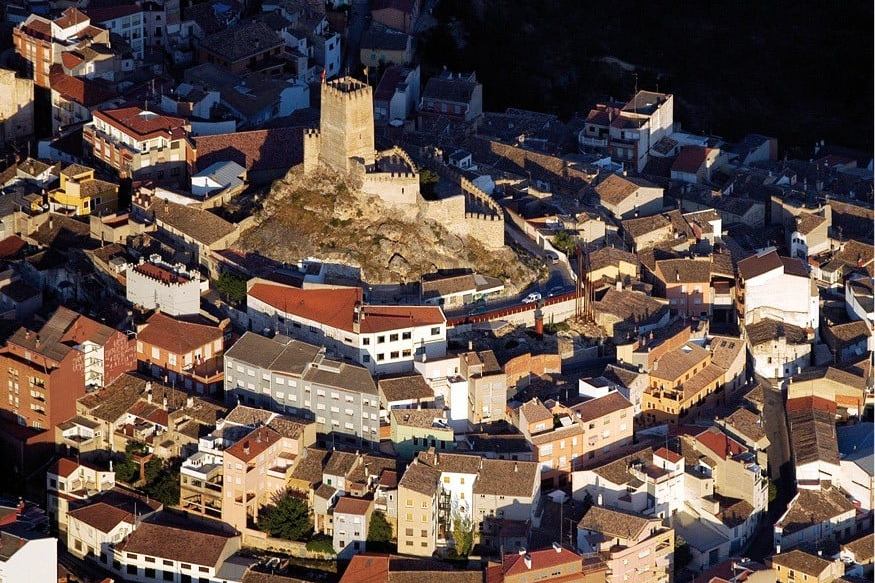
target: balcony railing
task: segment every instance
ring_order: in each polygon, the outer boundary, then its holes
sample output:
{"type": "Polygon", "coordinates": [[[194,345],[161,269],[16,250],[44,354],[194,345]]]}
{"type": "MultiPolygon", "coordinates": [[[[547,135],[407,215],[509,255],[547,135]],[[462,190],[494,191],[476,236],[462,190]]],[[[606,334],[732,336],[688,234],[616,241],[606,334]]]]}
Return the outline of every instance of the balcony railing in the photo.
{"type": "Polygon", "coordinates": [[[609,141],[605,138],[597,138],[586,136],[581,135],[579,138],[579,143],[581,146],[596,147],[607,147],[609,141]]]}

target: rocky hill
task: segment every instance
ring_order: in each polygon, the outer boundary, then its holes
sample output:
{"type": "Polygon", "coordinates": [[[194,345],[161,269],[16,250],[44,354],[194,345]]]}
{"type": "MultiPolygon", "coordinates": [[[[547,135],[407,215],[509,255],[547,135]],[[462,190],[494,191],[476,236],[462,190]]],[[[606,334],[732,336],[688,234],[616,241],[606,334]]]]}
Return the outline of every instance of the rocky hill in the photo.
{"type": "Polygon", "coordinates": [[[325,169],[306,176],[298,168],[291,171],[285,178],[274,183],[256,216],[256,225],[245,232],[238,244],[243,250],[256,251],[277,261],[292,262],[308,256],[360,266],[367,282],[376,284],[418,281],[421,275],[442,268],[469,267],[481,273],[504,279],[510,290],[523,288],[537,276],[537,263],[529,256],[519,256],[509,248],[498,251],[486,251],[477,241],[452,234],[434,221],[427,220],[414,211],[406,215],[385,205],[380,199],[362,194],[351,180],[325,169]]]}

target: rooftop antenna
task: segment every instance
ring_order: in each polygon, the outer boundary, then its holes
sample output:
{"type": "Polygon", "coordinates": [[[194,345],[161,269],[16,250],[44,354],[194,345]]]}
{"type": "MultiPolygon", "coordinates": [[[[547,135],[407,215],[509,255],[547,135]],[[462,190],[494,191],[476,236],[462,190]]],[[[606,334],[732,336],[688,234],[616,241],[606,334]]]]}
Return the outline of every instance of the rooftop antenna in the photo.
{"type": "Polygon", "coordinates": [[[634,84],[633,107],[633,112],[637,114],[637,101],[636,97],[638,92],[638,72],[633,73],[634,80],[634,84]]]}

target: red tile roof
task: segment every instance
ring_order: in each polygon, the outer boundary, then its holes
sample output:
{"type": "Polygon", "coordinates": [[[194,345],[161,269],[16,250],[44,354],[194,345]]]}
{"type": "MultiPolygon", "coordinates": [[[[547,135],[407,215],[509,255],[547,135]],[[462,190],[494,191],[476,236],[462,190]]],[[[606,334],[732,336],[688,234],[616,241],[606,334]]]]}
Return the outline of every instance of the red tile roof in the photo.
{"type": "Polygon", "coordinates": [[[533,571],[552,568],[571,563],[577,563],[582,565],[582,559],[580,555],[564,548],[557,550],[551,548],[537,551],[532,551],[527,554],[531,557],[531,568],[527,567],[524,560],[525,556],[518,553],[515,554],[505,555],[502,566],[505,577],[526,573],[533,571]]]}
{"type": "Polygon", "coordinates": [[[793,412],[815,410],[827,412],[834,414],[836,413],[836,403],[830,399],[814,396],[807,396],[788,399],[786,405],[786,410],[788,414],[793,412]]]}
{"type": "Polygon", "coordinates": [[[218,326],[195,323],[173,318],[157,311],[148,321],[145,327],[138,333],[137,338],[141,342],[155,346],[175,354],[186,354],[204,346],[209,343],[222,338],[224,333],[218,326]]]}
{"type": "MultiPolygon", "coordinates": [[[[68,100],[73,101],[85,107],[91,107],[109,100],[117,95],[114,91],[96,82],[84,78],[74,77],[57,70],[58,66],[55,66],[51,76],[51,89],[58,92],[61,96],[68,100]]],[[[64,52],[62,59],[68,54],[64,52]]]]}
{"type": "Polygon", "coordinates": [[[230,455],[244,462],[248,462],[260,455],[276,442],[280,440],[280,435],[275,431],[268,427],[259,427],[247,435],[225,450],[225,453],[230,455]]]}
{"type": "Polygon", "coordinates": [[[22,239],[14,234],[1,240],[0,241],[0,258],[8,258],[16,255],[28,244],[22,239]]]}
{"type": "Polygon", "coordinates": [[[143,263],[134,266],[134,270],[143,275],[160,281],[165,284],[174,283],[185,283],[189,281],[189,278],[180,274],[150,263],[143,263]]]}
{"type": "Polygon", "coordinates": [[[72,474],[75,470],[79,468],[79,464],[74,460],[68,458],[62,457],[53,464],[49,472],[58,476],[65,478],[72,474]]]}
{"type": "Polygon", "coordinates": [[[389,575],[389,565],[390,559],[389,555],[363,554],[353,556],[339,583],[375,583],[388,581],[389,575]]]}
{"type": "Polygon", "coordinates": [[[176,137],[187,122],[185,119],[156,113],[144,110],[139,107],[133,106],[122,108],[105,110],[93,112],[94,117],[100,119],[106,123],[129,135],[133,135],[139,140],[162,136],[167,138],[176,137]]]}
{"type": "Polygon", "coordinates": [[[250,171],[266,171],[288,169],[303,162],[303,127],[282,127],[226,134],[198,136],[193,139],[196,151],[196,170],[201,171],[218,161],[234,161],[250,171]]]}
{"type": "Polygon", "coordinates": [[[681,455],[668,449],[664,447],[661,447],[654,452],[654,456],[658,456],[662,458],[667,460],[672,463],[676,463],[682,459],[681,455]]]}
{"type": "Polygon", "coordinates": [[[365,499],[346,496],[340,498],[337,503],[334,510],[335,514],[341,513],[345,514],[364,515],[367,513],[371,505],[371,501],[365,499]]]}
{"type": "MultiPolygon", "coordinates": [[[[311,320],[333,328],[354,332],[353,319],[355,304],[362,301],[362,292],[360,288],[325,288],[305,289],[258,283],[249,290],[250,296],[286,313],[311,320]]],[[[359,329],[361,333],[372,333],[418,326],[443,324],[445,320],[442,312],[438,307],[424,306],[362,306],[362,320],[359,329]]]]}
{"type": "Polygon", "coordinates": [[[61,61],[64,67],[68,69],[72,69],[83,62],[84,58],[76,51],[66,51],[61,54],[61,61]]]}
{"type": "Polygon", "coordinates": [[[70,7],[63,11],[60,17],[56,18],[53,23],[61,28],[65,28],[85,22],[90,22],[88,16],[76,8],[70,7]]]}
{"type": "Polygon", "coordinates": [[[356,303],[362,301],[363,294],[361,288],[327,288],[305,289],[260,283],[256,283],[249,289],[249,295],[283,312],[322,323],[324,325],[343,330],[352,331],[353,313],[356,303]]]}
{"type": "Polygon", "coordinates": [[[718,430],[711,428],[696,435],[696,440],[716,454],[722,459],[740,454],[748,450],[747,448],[738,442],[730,438],[725,434],[718,430]]]}
{"type": "Polygon", "coordinates": [[[671,171],[695,174],[705,161],[710,150],[709,148],[698,146],[689,146],[681,149],[678,156],[672,165],[671,171]]]}
{"type": "Polygon", "coordinates": [[[133,524],[134,518],[131,513],[123,509],[108,504],[104,502],[97,502],[97,503],[73,510],[69,512],[69,516],[77,519],[94,528],[102,533],[108,533],[113,530],[116,526],[122,522],[127,522],[133,524]]]}

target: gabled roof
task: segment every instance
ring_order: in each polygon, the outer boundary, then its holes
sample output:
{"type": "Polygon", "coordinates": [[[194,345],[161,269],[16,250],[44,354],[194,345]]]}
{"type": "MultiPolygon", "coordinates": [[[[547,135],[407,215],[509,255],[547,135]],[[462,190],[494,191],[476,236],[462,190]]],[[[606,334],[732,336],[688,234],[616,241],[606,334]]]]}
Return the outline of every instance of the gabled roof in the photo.
{"type": "Polygon", "coordinates": [[[611,174],[595,187],[595,191],[599,198],[602,204],[617,205],[621,203],[634,194],[641,188],[656,188],[657,186],[644,179],[618,175],[619,174],[611,174]]]}
{"type": "MultiPolygon", "coordinates": [[[[326,326],[354,333],[354,313],[357,304],[361,305],[363,295],[361,288],[299,288],[263,283],[256,283],[249,290],[248,295],[286,313],[320,323],[326,326]]],[[[442,324],[446,321],[440,308],[429,306],[385,306],[363,305],[361,309],[359,332],[367,334],[430,325],[442,324]]]]}
{"type": "Polygon", "coordinates": [[[168,139],[180,137],[184,126],[188,123],[185,119],[153,112],[134,106],[120,108],[95,111],[93,116],[116,128],[120,131],[141,140],[162,136],[168,139]]]}
{"type": "Polygon", "coordinates": [[[584,529],[604,534],[608,539],[617,538],[628,540],[637,541],[648,526],[660,522],[652,518],[593,505],[578,523],[578,528],[584,529]]]}
{"type": "Polygon", "coordinates": [[[141,341],[179,355],[187,354],[209,343],[219,340],[223,337],[223,330],[217,326],[186,321],[168,316],[160,312],[156,312],[149,319],[145,327],[139,331],[137,338],[141,341]]]}
{"type": "Polygon", "coordinates": [[[519,553],[504,555],[501,567],[505,577],[524,575],[532,571],[539,571],[547,569],[552,569],[561,565],[574,564],[581,565],[582,557],[576,553],[562,547],[558,551],[553,548],[527,552],[525,555],[519,553]],[[526,559],[531,560],[531,569],[526,564],[526,559]]]}
{"type": "Polygon", "coordinates": [[[251,172],[266,172],[287,169],[303,162],[303,127],[279,127],[273,128],[223,134],[197,136],[192,138],[196,151],[196,168],[199,172],[217,162],[230,160],[237,163],[251,172]]]}
{"type": "Polygon", "coordinates": [[[115,546],[121,551],[198,565],[218,568],[218,564],[231,535],[201,530],[199,526],[192,524],[184,528],[178,526],[146,521],[142,523],[123,541],[115,546]]]}

